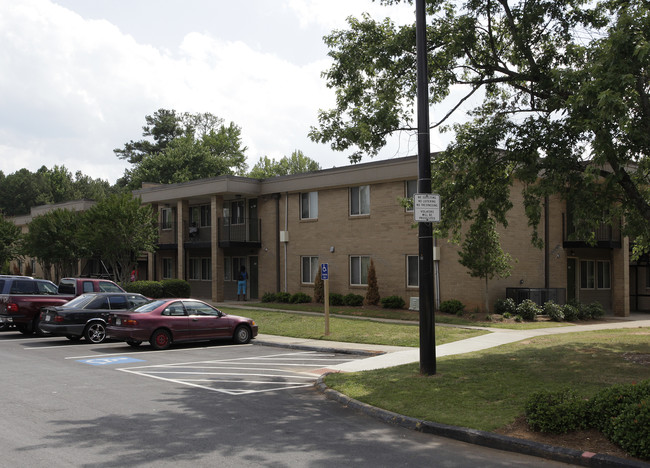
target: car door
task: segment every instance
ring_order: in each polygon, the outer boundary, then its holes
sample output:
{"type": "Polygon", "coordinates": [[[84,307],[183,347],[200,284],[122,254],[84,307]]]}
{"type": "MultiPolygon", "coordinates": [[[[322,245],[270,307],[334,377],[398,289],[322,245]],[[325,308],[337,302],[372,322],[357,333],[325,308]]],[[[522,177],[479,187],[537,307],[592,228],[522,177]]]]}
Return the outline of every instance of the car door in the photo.
{"type": "MultiPolygon", "coordinates": [[[[173,339],[176,341],[191,339],[191,336],[188,315],[181,301],[175,301],[168,304],[160,313],[160,320],[156,323],[154,329],[162,325],[172,331],[173,339]]],[[[154,332],[153,328],[149,331],[154,332]]]]}
{"type": "Polygon", "coordinates": [[[222,320],[222,313],[216,309],[202,302],[189,300],[183,302],[189,317],[189,324],[190,332],[193,338],[201,339],[205,338],[210,339],[229,336],[228,323],[222,320]]]}

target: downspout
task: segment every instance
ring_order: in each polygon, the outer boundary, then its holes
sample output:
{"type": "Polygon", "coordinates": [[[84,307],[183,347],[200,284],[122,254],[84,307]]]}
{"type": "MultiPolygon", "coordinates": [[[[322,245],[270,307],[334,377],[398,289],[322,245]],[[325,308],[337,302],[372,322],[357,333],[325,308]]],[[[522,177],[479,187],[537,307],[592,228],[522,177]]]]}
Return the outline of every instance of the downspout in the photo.
{"type": "Polygon", "coordinates": [[[549,214],[549,198],[547,195],[544,200],[544,250],[545,254],[544,267],[544,273],[545,289],[549,289],[550,285],[550,279],[549,266],[550,262],[549,241],[550,237],[549,214]]]}
{"type": "Polygon", "coordinates": [[[275,248],[276,256],[276,291],[280,293],[281,287],[281,268],[280,245],[280,199],[281,195],[278,193],[274,194],[276,209],[276,250],[275,248]]]}
{"type": "MultiPolygon", "coordinates": [[[[284,292],[288,292],[288,274],[287,270],[288,266],[288,242],[284,242],[284,283],[285,287],[284,292]]],[[[285,192],[285,231],[289,232],[288,231],[288,192],[285,192]]]]}

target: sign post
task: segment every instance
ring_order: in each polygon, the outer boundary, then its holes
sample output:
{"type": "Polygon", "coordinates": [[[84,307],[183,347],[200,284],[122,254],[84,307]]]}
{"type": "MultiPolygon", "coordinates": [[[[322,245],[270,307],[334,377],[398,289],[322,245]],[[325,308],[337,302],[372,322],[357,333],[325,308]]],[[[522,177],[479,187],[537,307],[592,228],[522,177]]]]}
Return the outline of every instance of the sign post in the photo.
{"type": "Polygon", "coordinates": [[[328,337],[330,333],[329,330],[329,271],[327,262],[326,263],[321,264],[321,278],[324,283],[324,304],[325,326],[325,330],[324,335],[328,337]]]}

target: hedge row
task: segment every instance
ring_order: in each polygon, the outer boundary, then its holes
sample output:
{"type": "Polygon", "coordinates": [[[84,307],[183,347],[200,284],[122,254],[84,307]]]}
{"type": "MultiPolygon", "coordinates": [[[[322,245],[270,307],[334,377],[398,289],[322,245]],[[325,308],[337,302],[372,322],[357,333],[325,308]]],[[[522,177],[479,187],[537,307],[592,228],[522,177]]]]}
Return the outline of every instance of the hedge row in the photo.
{"type": "Polygon", "coordinates": [[[128,283],[122,286],[128,292],[138,293],[150,298],[187,298],[191,297],[191,289],[190,284],[186,281],[178,279],[167,279],[169,280],[157,281],[137,281],[128,283]]]}

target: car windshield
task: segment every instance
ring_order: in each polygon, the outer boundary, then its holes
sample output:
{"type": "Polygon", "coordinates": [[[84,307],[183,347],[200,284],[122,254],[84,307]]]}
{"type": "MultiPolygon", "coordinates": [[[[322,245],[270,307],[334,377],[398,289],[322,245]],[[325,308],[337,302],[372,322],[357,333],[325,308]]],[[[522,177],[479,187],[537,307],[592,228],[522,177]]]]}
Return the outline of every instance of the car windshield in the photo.
{"type": "Polygon", "coordinates": [[[63,307],[68,308],[83,308],[97,296],[92,294],[90,295],[81,295],[71,300],[63,305],[63,307]]]}
{"type": "Polygon", "coordinates": [[[134,313],[144,313],[149,312],[166,303],[168,301],[162,300],[155,300],[153,301],[148,303],[134,309],[133,310],[134,313]]]}

